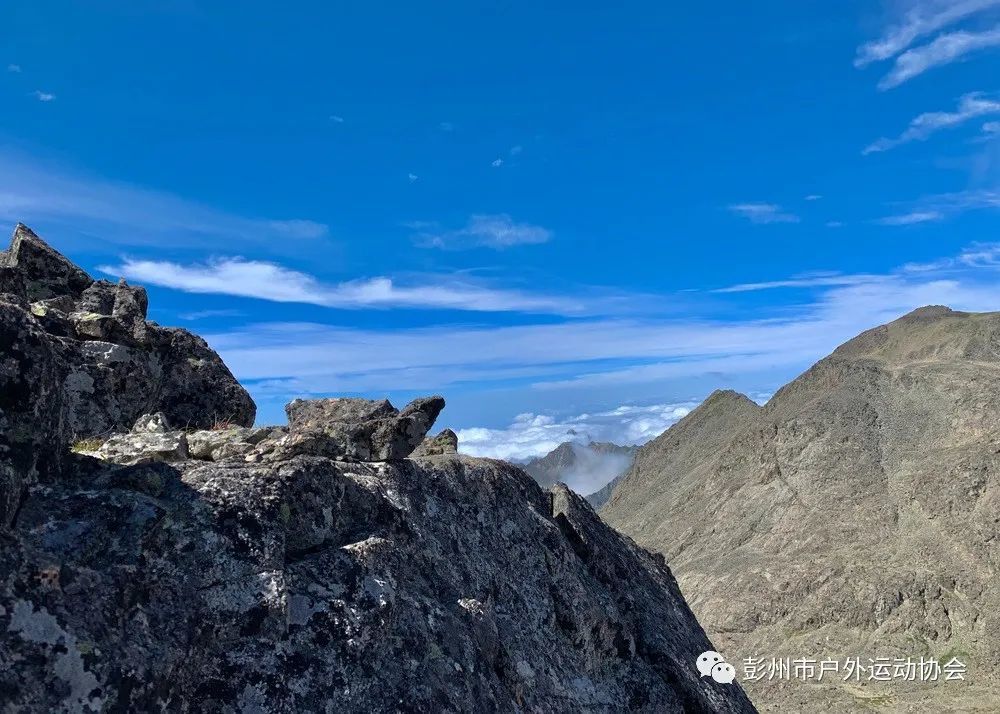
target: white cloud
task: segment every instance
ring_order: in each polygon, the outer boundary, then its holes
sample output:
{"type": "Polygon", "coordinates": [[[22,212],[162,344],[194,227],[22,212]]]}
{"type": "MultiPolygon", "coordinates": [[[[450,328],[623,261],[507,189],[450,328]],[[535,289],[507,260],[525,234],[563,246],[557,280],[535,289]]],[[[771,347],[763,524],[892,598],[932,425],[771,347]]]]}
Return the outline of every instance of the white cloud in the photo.
{"type": "Polygon", "coordinates": [[[946,65],[961,59],[971,53],[985,49],[1000,46],[1000,26],[987,31],[979,32],[958,31],[940,36],[926,45],[909,50],[898,57],[891,71],[879,82],[878,87],[883,90],[895,87],[935,67],[946,65]]]}
{"type": "Polygon", "coordinates": [[[982,127],[982,131],[986,134],[1000,134],[1000,121],[985,122],[982,127]]]}
{"type": "Polygon", "coordinates": [[[39,90],[35,90],[32,94],[35,98],[42,102],[50,102],[55,100],[56,98],[55,94],[50,93],[39,90]]]}
{"type": "Polygon", "coordinates": [[[921,114],[912,120],[908,128],[897,138],[881,138],[864,149],[862,153],[866,155],[872,153],[885,151],[913,141],[923,141],[939,130],[956,127],[972,119],[993,114],[1000,114],[1000,100],[988,97],[981,92],[974,92],[963,95],[960,99],[957,109],[953,112],[930,112],[921,114]]]}
{"type": "Polygon", "coordinates": [[[809,201],[815,201],[820,200],[824,197],[823,196],[818,194],[809,194],[804,197],[804,200],[809,201]]]}
{"type": "Polygon", "coordinates": [[[515,223],[508,214],[472,215],[465,227],[456,230],[434,231],[434,224],[416,224],[425,229],[416,236],[417,242],[423,246],[447,249],[463,249],[477,247],[487,247],[495,249],[502,249],[518,245],[536,244],[548,242],[552,236],[550,231],[542,227],[525,223],[515,223]]]}
{"type": "Polygon", "coordinates": [[[960,310],[994,310],[1000,308],[996,283],[1000,266],[1000,246],[974,245],[956,257],[927,266],[906,266],[882,276],[866,276],[823,288],[811,301],[782,307],[757,319],[591,319],[494,327],[468,326],[379,330],[348,329],[316,324],[262,324],[208,337],[239,378],[250,383],[252,391],[288,397],[357,392],[371,392],[448,390],[472,382],[479,388],[516,383],[549,394],[606,387],[617,392],[625,385],[662,385],[667,380],[709,378],[714,385],[731,386],[740,375],[796,372],[858,333],[922,305],[944,304],[960,310]]]}
{"type": "Polygon", "coordinates": [[[45,227],[58,226],[64,230],[99,236],[102,240],[129,245],[160,245],[166,242],[174,246],[195,245],[201,247],[213,242],[230,246],[236,241],[270,243],[280,239],[294,240],[319,238],[328,235],[327,226],[318,222],[298,219],[276,220],[242,217],[214,209],[169,193],[75,173],[36,158],[30,158],[0,147],[0,219],[45,227]]]}
{"type": "Polygon", "coordinates": [[[826,287],[835,286],[852,285],[881,280],[884,276],[870,275],[851,275],[828,274],[824,275],[813,275],[797,277],[783,280],[739,284],[712,291],[719,293],[733,293],[785,288],[826,287]]]}
{"type": "Polygon", "coordinates": [[[752,223],[761,224],[786,223],[796,223],[800,221],[799,216],[783,211],[779,205],[764,203],[741,203],[728,206],[730,211],[747,219],[752,223]]]}
{"type": "Polygon", "coordinates": [[[855,66],[861,67],[873,62],[889,59],[904,50],[917,40],[934,33],[975,14],[1000,6],[1000,0],[916,0],[902,18],[887,29],[881,38],[865,44],[858,49],[855,66]]]}
{"type": "Polygon", "coordinates": [[[23,70],[20,65],[11,63],[7,65],[7,72],[12,73],[19,73],[23,70]]]}
{"type": "MultiPolygon", "coordinates": [[[[460,453],[516,461],[522,461],[545,455],[564,442],[586,444],[592,441],[614,443],[620,445],[641,445],[654,438],[697,406],[700,400],[690,400],[680,403],[639,406],[625,405],[612,410],[568,416],[526,413],[516,416],[510,425],[501,429],[475,427],[457,430],[460,453]]],[[[571,485],[584,495],[600,488],[603,484],[571,485]]]]}
{"type": "Polygon", "coordinates": [[[231,317],[240,317],[246,315],[242,311],[234,309],[208,309],[182,313],[178,313],[177,318],[187,321],[195,321],[212,318],[231,317]]]}
{"type": "Polygon", "coordinates": [[[915,211],[903,214],[890,216],[879,219],[875,222],[881,225],[892,226],[904,226],[943,220],[944,216],[940,211],[927,210],[929,211],[915,211]]]}
{"type": "Polygon", "coordinates": [[[495,168],[498,168],[502,166],[504,162],[502,158],[498,158],[491,162],[491,166],[495,168]]]}
{"type": "Polygon", "coordinates": [[[419,180],[419,176],[413,173],[408,173],[407,176],[409,183],[413,183],[419,180]]]}
{"type": "Polygon", "coordinates": [[[1000,190],[975,189],[958,192],[928,196],[910,204],[908,212],[876,221],[886,225],[907,225],[921,222],[941,220],[950,216],[969,211],[1000,208],[1000,190]]]}
{"type": "Polygon", "coordinates": [[[313,221],[297,219],[290,220],[271,220],[263,222],[270,233],[278,237],[297,239],[315,239],[325,237],[328,233],[328,226],[313,221]]]}
{"type": "Polygon", "coordinates": [[[100,267],[101,271],[111,275],[122,276],[138,282],[194,293],[221,294],[286,303],[299,303],[346,309],[399,307],[425,307],[471,311],[514,311],[565,314],[577,312],[579,305],[575,301],[531,295],[517,291],[493,289],[472,284],[441,280],[432,284],[399,286],[386,276],[326,285],[309,275],[272,263],[235,257],[218,259],[208,263],[183,265],[174,262],[125,259],[120,265],[100,267]]]}
{"type": "Polygon", "coordinates": [[[331,115],[329,119],[335,123],[344,123],[344,120],[345,121],[343,117],[338,115],[331,115]]]}

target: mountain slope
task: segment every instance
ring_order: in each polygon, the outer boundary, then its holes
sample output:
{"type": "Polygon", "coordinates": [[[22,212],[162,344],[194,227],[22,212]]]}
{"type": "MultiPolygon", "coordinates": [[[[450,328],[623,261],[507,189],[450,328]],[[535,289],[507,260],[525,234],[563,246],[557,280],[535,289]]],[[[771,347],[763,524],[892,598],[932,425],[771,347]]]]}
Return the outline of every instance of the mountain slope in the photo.
{"type": "Polygon", "coordinates": [[[1000,594],[993,583],[1000,559],[995,545],[1000,524],[1000,313],[968,314],[931,306],[853,338],[781,390],[761,409],[734,395],[716,395],[642,450],[601,513],[610,524],[668,558],[693,609],[729,657],[947,656],[962,653],[970,672],[965,681],[933,686],[921,682],[864,683],[751,683],[747,690],[759,705],[855,711],[874,695],[901,708],[930,706],[929,701],[989,712],[1000,703],[993,663],[1000,658],[1000,594]]]}

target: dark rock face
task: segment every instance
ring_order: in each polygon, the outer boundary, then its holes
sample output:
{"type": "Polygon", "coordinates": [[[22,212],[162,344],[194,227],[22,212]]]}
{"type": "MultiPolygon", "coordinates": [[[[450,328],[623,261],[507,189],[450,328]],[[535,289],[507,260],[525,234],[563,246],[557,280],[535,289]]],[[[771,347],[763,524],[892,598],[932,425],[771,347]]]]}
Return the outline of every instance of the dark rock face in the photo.
{"type": "Polygon", "coordinates": [[[12,520],[27,487],[46,474],[57,470],[62,452],[59,448],[63,434],[61,378],[62,374],[59,347],[24,310],[0,301],[0,531],[12,520]]]}
{"type": "Polygon", "coordinates": [[[0,692],[10,711],[459,712],[753,712],[741,688],[698,677],[694,658],[712,647],[690,612],[664,563],[605,526],[584,501],[562,488],[548,495],[521,471],[505,463],[459,457],[375,464],[339,463],[326,458],[298,457],[278,464],[182,463],[96,468],[87,477],[32,490],[12,530],[0,540],[0,692]]]}
{"type": "Polygon", "coordinates": [[[403,459],[410,455],[421,443],[445,404],[444,399],[438,396],[415,399],[400,412],[386,400],[375,401],[352,398],[341,398],[310,400],[294,400],[286,406],[289,424],[289,434],[276,444],[269,456],[271,460],[287,458],[293,455],[314,455],[356,461],[382,461],[403,459]]]}
{"type": "Polygon", "coordinates": [[[93,279],[19,223],[8,251],[0,252],[0,297],[12,308],[28,309],[38,328],[46,335],[50,351],[59,353],[64,373],[62,383],[63,441],[128,430],[140,415],[160,411],[177,427],[207,428],[221,422],[247,427],[253,423],[256,409],[248,393],[240,386],[215,352],[200,338],[182,329],[164,328],[146,320],[148,301],[144,288],[93,279]]]}

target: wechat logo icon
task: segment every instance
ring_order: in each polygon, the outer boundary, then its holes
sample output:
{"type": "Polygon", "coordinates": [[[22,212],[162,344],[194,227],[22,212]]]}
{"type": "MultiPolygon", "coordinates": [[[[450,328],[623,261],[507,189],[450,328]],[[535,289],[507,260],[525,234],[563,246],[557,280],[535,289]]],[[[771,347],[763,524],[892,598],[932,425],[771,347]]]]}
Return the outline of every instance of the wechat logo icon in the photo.
{"type": "Polygon", "coordinates": [[[699,656],[696,661],[696,665],[699,672],[702,677],[711,676],[714,681],[723,684],[728,684],[734,682],[736,675],[735,669],[731,664],[727,663],[719,653],[714,651],[706,651],[699,656]]]}

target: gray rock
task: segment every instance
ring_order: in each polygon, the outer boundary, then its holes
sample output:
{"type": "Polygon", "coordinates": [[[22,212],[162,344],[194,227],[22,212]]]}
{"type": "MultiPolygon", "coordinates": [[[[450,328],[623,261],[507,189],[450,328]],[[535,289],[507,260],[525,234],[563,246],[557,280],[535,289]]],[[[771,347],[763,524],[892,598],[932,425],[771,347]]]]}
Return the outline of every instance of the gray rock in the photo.
{"type": "Polygon", "coordinates": [[[191,458],[209,461],[221,461],[229,459],[237,459],[249,455],[260,444],[268,439],[275,440],[287,434],[287,429],[283,427],[267,426],[268,427],[248,428],[235,427],[224,429],[194,431],[188,435],[189,454],[191,458]]]}
{"type": "Polygon", "coordinates": [[[456,454],[458,450],[458,438],[456,433],[450,429],[444,429],[440,433],[433,437],[427,437],[423,441],[412,453],[412,457],[420,457],[456,454]]]}
{"type": "MultiPolygon", "coordinates": [[[[111,316],[114,310],[117,288],[115,284],[105,280],[97,280],[84,290],[75,308],[81,312],[107,316],[111,316]]],[[[62,308],[66,312],[70,312],[73,308],[68,309],[62,308]]]]}
{"type": "Polygon", "coordinates": [[[24,226],[17,224],[10,248],[0,253],[0,292],[10,306],[28,307],[52,346],[52,351],[60,353],[64,379],[62,405],[67,441],[128,430],[140,415],[161,411],[179,428],[210,428],[223,423],[239,426],[252,426],[256,409],[247,391],[241,387],[215,352],[201,338],[181,329],[163,328],[145,320],[148,302],[144,288],[94,280],[24,226]]]}
{"type": "Polygon", "coordinates": [[[167,432],[149,431],[138,431],[125,434],[115,434],[108,438],[92,455],[100,460],[123,465],[132,465],[142,463],[162,462],[166,463],[182,461],[189,459],[187,437],[185,433],[180,431],[167,432]]]}
{"type": "Polygon", "coordinates": [[[4,252],[0,252],[0,267],[10,269],[18,274],[23,285],[24,297],[30,302],[66,295],[78,299],[94,281],[82,270],[52,248],[20,222],[15,228],[10,248],[4,252]]]}
{"type": "Polygon", "coordinates": [[[464,458],[363,464],[299,457],[273,465],[209,464],[197,461],[101,469],[87,477],[31,491],[9,536],[0,541],[0,663],[0,690],[10,711],[83,711],[438,712],[753,712],[739,685],[719,685],[698,676],[694,658],[712,647],[686,605],[667,567],[603,524],[582,500],[565,490],[546,494],[520,470],[500,462],[464,458]]]}
{"type": "Polygon", "coordinates": [[[50,473],[58,471],[63,454],[66,435],[63,420],[63,394],[61,390],[62,366],[59,345],[48,336],[34,317],[20,307],[0,301],[0,532],[11,522],[28,487],[50,473]]]}
{"type": "Polygon", "coordinates": [[[140,417],[135,423],[132,428],[132,433],[165,433],[171,431],[171,427],[167,418],[161,411],[154,414],[147,414],[140,417]]]}
{"type": "Polygon", "coordinates": [[[438,396],[415,399],[400,412],[386,400],[373,401],[353,398],[342,398],[292,401],[286,407],[289,423],[289,433],[279,439],[262,444],[261,452],[266,454],[268,460],[281,460],[297,455],[309,455],[356,461],[384,461],[407,458],[422,441],[444,406],[444,399],[438,396]]]}

